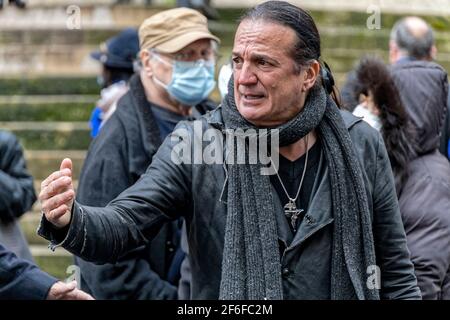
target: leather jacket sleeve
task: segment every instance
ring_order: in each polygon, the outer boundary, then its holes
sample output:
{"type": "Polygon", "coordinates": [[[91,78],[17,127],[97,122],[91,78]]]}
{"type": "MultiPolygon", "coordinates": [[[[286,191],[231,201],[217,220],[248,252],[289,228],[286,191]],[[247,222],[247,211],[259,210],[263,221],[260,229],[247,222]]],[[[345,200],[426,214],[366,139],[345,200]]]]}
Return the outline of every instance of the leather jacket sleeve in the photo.
{"type": "Polygon", "coordinates": [[[164,223],[180,217],[180,213],[186,213],[191,206],[191,178],[190,165],[183,163],[174,149],[183,148],[190,151],[192,147],[190,141],[192,130],[185,123],[181,122],[172,134],[168,136],[154,157],[152,163],[138,181],[103,208],[83,206],[75,202],[72,211],[72,221],[66,230],[55,230],[49,222],[43,216],[38,234],[51,241],[54,247],[62,246],[69,251],[85,260],[100,263],[114,263],[125,253],[145,244],[157,234],[164,223]]]}

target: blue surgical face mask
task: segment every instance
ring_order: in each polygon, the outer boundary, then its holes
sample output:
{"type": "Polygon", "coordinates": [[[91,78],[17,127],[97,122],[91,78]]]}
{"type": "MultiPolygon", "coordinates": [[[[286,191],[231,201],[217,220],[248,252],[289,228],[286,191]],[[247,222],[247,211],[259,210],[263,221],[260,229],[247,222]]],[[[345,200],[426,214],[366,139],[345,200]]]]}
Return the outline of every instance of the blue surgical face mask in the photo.
{"type": "Polygon", "coordinates": [[[187,62],[175,60],[171,63],[168,62],[159,57],[157,54],[153,53],[158,60],[164,63],[172,66],[172,78],[168,85],[165,84],[154,76],[153,77],[154,81],[166,89],[169,94],[176,100],[186,106],[193,106],[206,99],[214,88],[216,83],[214,79],[215,66],[213,62],[203,60],[199,60],[192,62],[187,62]]]}

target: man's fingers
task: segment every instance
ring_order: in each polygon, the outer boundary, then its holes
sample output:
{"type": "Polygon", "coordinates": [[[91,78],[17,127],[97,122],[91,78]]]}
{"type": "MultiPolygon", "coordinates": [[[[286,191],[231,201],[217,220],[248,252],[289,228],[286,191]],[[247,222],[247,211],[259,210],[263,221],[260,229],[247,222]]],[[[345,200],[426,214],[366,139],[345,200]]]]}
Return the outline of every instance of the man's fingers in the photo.
{"type": "Polygon", "coordinates": [[[77,289],[74,290],[69,292],[68,292],[64,298],[64,299],[71,300],[94,300],[94,298],[90,295],[81,290],[77,289]]]}
{"type": "Polygon", "coordinates": [[[48,216],[47,220],[51,220],[53,221],[58,219],[66,213],[69,209],[69,207],[65,204],[62,205],[55,209],[50,211],[48,214],[48,216]]]}
{"type": "Polygon", "coordinates": [[[66,158],[61,162],[60,169],[61,170],[68,169],[72,171],[72,163],[71,159],[67,158],[66,158]]]}
{"type": "Polygon", "coordinates": [[[51,182],[48,186],[41,190],[41,192],[38,198],[42,201],[46,200],[67,190],[72,188],[72,181],[71,177],[63,176],[51,182]]]}
{"type": "Polygon", "coordinates": [[[43,204],[42,208],[44,212],[45,213],[49,213],[54,210],[63,205],[67,205],[69,202],[73,200],[75,194],[73,190],[68,190],[64,192],[53,197],[49,199],[43,204]]]}
{"type": "Polygon", "coordinates": [[[46,188],[49,184],[55,180],[59,179],[59,178],[64,176],[71,177],[72,175],[72,171],[68,169],[64,169],[62,170],[53,172],[53,173],[44,180],[42,181],[41,185],[41,189],[42,189],[46,188]]]}
{"type": "Polygon", "coordinates": [[[72,175],[72,163],[71,159],[67,158],[62,161],[62,162],[60,166],[60,170],[54,172],[44,180],[42,181],[41,186],[42,189],[46,188],[51,183],[56,180],[63,176],[71,177],[72,175]]]}
{"type": "Polygon", "coordinates": [[[69,292],[73,291],[76,287],[76,283],[75,286],[72,284],[67,284],[61,281],[59,281],[53,285],[50,290],[50,298],[53,299],[60,299],[66,296],[69,292]]]}
{"type": "Polygon", "coordinates": [[[75,280],[69,283],[65,283],[61,281],[59,281],[53,285],[50,290],[48,297],[48,299],[55,300],[94,300],[94,298],[90,295],[77,288],[77,284],[75,280]]]}

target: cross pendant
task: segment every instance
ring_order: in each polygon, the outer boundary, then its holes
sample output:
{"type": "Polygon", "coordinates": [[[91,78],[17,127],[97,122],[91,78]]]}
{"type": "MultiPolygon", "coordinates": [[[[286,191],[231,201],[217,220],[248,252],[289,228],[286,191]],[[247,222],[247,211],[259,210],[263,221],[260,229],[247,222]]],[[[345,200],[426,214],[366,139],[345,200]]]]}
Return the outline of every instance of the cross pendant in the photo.
{"type": "Polygon", "coordinates": [[[297,209],[295,202],[293,200],[289,199],[289,202],[284,206],[285,216],[291,219],[291,225],[295,233],[296,229],[296,222],[299,217],[304,211],[303,209],[297,209]]]}

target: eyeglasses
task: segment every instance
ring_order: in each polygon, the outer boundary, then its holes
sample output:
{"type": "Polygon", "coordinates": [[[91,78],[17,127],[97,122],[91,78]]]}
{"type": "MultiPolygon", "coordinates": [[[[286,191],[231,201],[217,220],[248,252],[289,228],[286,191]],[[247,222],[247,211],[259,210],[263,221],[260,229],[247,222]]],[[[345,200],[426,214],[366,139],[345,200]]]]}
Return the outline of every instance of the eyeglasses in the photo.
{"type": "Polygon", "coordinates": [[[163,53],[156,51],[158,50],[151,49],[150,51],[164,57],[167,57],[173,60],[185,62],[191,62],[199,60],[204,60],[208,62],[214,62],[216,61],[218,56],[216,51],[213,49],[208,49],[202,50],[198,52],[194,50],[190,50],[186,52],[181,52],[173,54],[167,53],[163,53]]]}

